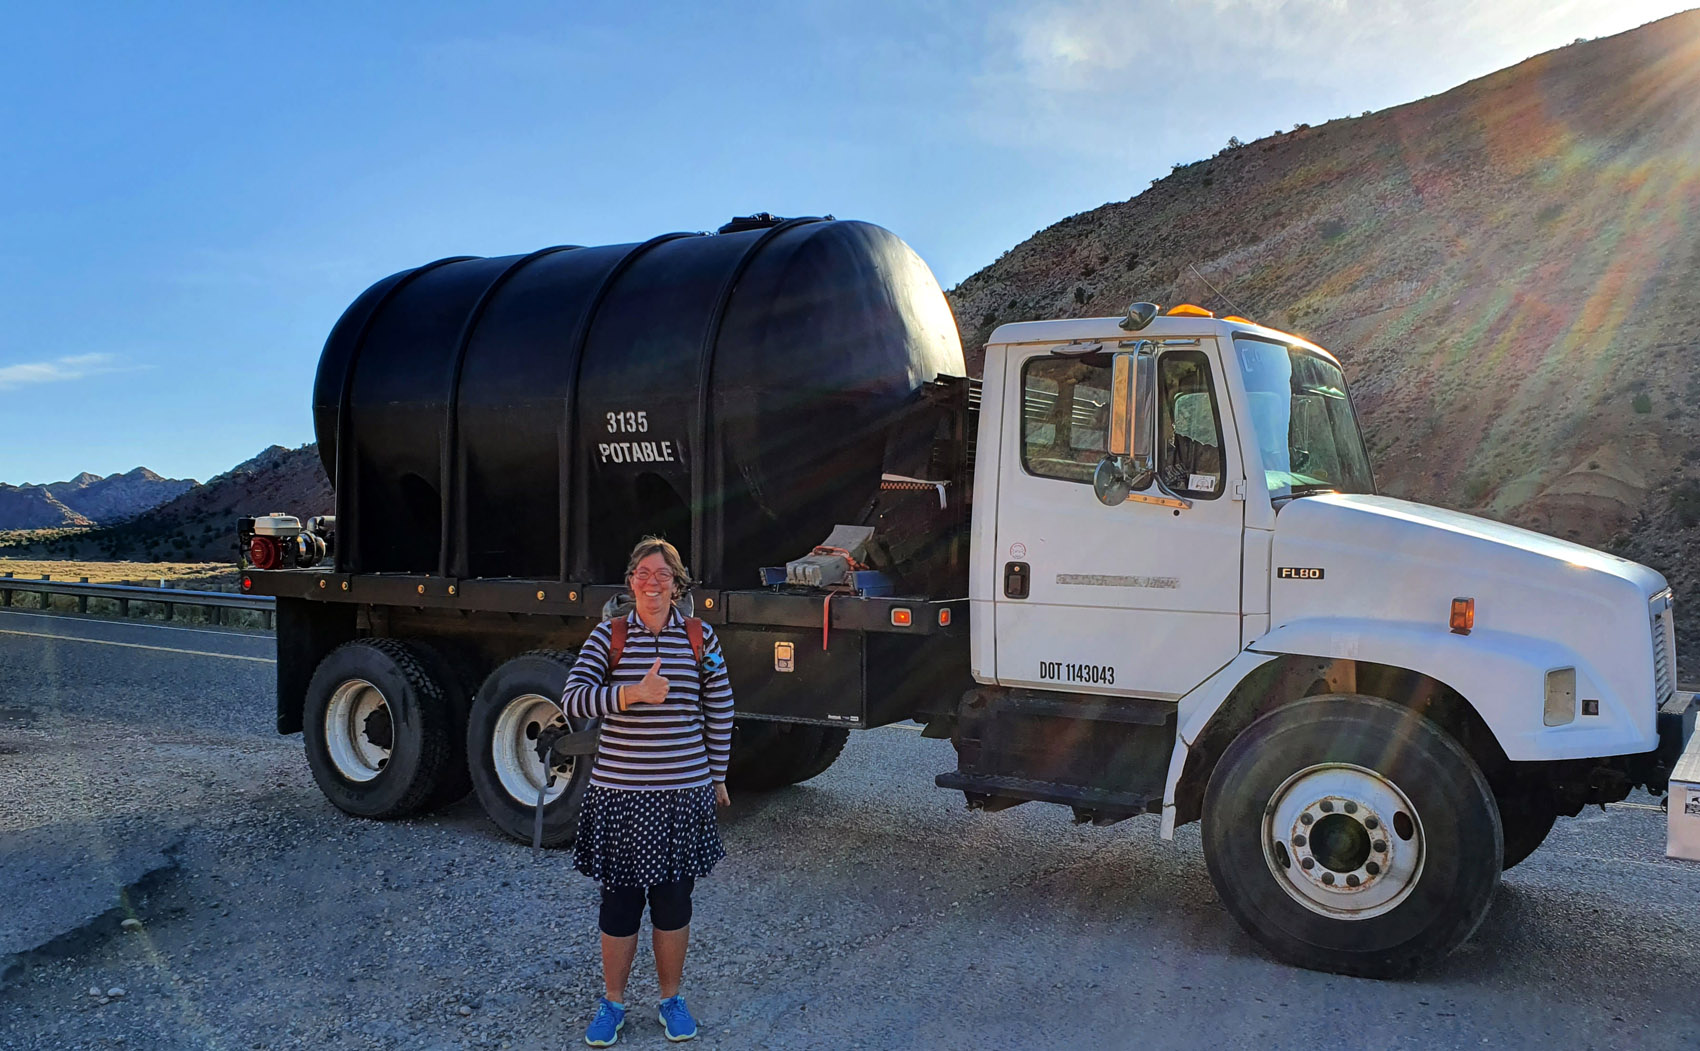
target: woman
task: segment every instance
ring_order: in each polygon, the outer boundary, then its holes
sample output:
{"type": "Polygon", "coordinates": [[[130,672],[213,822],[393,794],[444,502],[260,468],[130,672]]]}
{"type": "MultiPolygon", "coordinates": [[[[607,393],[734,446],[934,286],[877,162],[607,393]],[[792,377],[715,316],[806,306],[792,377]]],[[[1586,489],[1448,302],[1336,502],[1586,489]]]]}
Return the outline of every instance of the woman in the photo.
{"type": "Polygon", "coordinates": [[[673,605],[691,586],[677,549],[665,540],[647,536],[632,550],[625,579],[636,604],[630,615],[601,623],[586,640],[564,690],[561,706],[572,719],[603,719],[600,740],[584,801],[575,850],[575,868],[601,883],[600,929],[605,992],[586,1034],[586,1043],[601,1048],[616,1042],[626,1014],[624,999],[646,898],[649,905],[658,980],[662,997],[658,1013],[669,1041],[691,1040],[698,1029],[678,991],[688,944],[693,880],[708,874],[723,854],[714,807],[730,805],[725,783],[733,716],[733,699],[720,644],[708,625],[687,620],[673,605]]]}

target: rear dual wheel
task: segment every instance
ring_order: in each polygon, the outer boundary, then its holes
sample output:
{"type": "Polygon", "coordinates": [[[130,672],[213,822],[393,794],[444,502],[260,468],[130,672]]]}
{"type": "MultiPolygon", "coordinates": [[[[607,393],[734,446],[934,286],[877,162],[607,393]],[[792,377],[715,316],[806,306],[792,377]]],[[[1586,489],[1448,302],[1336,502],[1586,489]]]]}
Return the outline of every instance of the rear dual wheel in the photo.
{"type": "Polygon", "coordinates": [[[1487,912],[1501,872],[1502,834],[1498,805],[1477,764],[1448,733],[1420,715],[1381,699],[1354,695],[1313,697],[1262,716],[1231,743],[1212,773],[1204,799],[1204,847],[1210,877],[1225,905],[1245,929],[1275,956],[1298,967],[1382,979],[1402,975],[1441,958],[1470,936],[1487,912]]]}
{"type": "MultiPolygon", "coordinates": [[[[501,664],[481,685],[473,702],[467,726],[465,758],[476,795],[490,820],[507,835],[527,843],[533,839],[540,791],[543,797],[542,845],[566,846],[575,840],[579,811],[588,782],[591,755],[560,758],[546,771],[536,752],[536,740],[545,730],[569,723],[559,704],[576,655],[571,651],[534,651],[501,664]]],[[[590,723],[573,721],[569,730],[584,730],[590,723]]]]}
{"type": "Polygon", "coordinates": [[[835,762],[847,742],[849,730],[841,728],[760,720],[736,720],[727,777],[728,786],[748,790],[763,791],[803,782],[821,774],[835,762]]]}
{"type": "Polygon", "coordinates": [[[382,819],[404,816],[431,806],[454,780],[459,726],[450,693],[433,670],[434,657],[424,646],[396,639],[368,638],[347,643],[330,652],[320,663],[310,681],[304,706],[304,740],[309,767],[323,794],[340,809],[357,816],[382,819]]]}

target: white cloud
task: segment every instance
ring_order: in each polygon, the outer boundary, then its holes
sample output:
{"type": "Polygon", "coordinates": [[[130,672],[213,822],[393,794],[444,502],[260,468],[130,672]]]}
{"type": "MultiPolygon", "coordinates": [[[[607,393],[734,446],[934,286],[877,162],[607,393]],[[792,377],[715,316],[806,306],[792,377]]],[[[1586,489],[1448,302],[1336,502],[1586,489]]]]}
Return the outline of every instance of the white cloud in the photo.
{"type": "Polygon", "coordinates": [[[103,353],[63,356],[50,361],[0,365],[0,391],[32,384],[71,381],[97,374],[127,370],[117,364],[114,355],[103,353]]]}

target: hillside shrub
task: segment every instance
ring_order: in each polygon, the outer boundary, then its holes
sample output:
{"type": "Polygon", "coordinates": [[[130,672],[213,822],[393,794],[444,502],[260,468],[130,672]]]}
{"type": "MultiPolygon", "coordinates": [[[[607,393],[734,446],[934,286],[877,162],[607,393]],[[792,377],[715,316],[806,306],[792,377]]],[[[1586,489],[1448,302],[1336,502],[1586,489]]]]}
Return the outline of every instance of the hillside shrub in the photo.
{"type": "Polygon", "coordinates": [[[1674,488],[1669,499],[1671,507],[1683,527],[1688,528],[1700,524],[1700,483],[1690,480],[1681,483],[1674,488]]]}
{"type": "Polygon", "coordinates": [[[1652,410],[1652,406],[1650,397],[1647,393],[1643,392],[1636,395],[1632,401],[1632,407],[1634,412],[1638,414],[1649,414],[1652,410]]]}

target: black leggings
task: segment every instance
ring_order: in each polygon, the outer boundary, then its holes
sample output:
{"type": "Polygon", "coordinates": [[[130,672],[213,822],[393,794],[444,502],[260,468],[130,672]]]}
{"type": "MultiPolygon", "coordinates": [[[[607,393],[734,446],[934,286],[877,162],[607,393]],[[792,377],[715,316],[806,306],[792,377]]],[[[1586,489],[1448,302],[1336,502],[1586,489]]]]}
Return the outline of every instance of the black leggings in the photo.
{"type": "Polygon", "coordinates": [[[679,880],[642,887],[620,887],[602,886],[599,925],[603,934],[613,937],[630,937],[638,934],[647,895],[652,926],[656,931],[673,931],[688,926],[692,916],[691,896],[695,879],[687,877],[679,880]]]}

